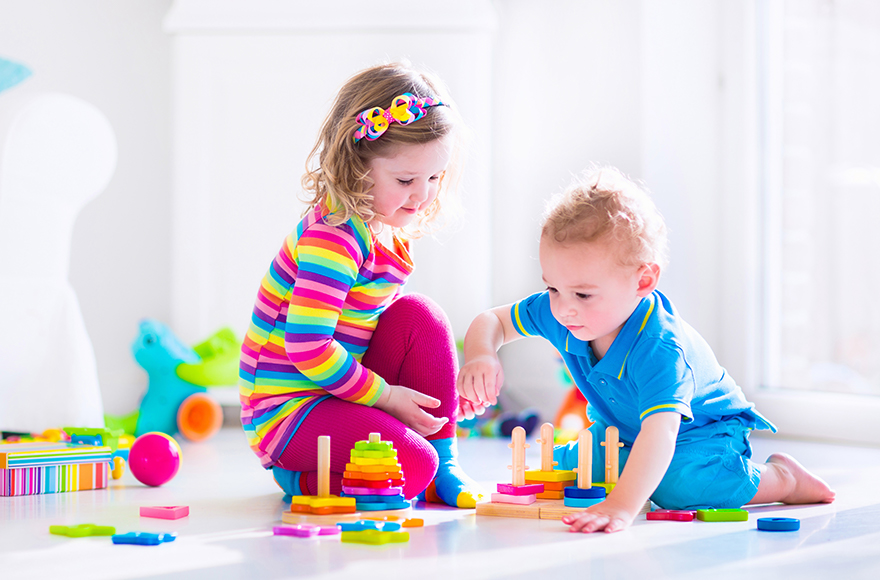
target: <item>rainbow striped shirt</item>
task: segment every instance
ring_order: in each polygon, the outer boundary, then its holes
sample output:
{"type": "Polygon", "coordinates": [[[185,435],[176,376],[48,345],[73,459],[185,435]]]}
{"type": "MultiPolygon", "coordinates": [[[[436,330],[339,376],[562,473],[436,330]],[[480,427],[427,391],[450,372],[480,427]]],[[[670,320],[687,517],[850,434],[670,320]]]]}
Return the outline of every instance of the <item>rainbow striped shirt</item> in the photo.
{"type": "Polygon", "coordinates": [[[373,406],[388,385],[382,378],[360,364],[380,315],[397,296],[413,268],[406,244],[395,238],[393,251],[378,243],[362,219],[355,217],[338,226],[330,226],[323,220],[328,211],[318,205],[304,217],[293,234],[288,236],[262,282],[242,349],[239,384],[242,423],[250,445],[267,469],[276,462],[305,416],[318,402],[331,395],[356,403],[373,406]]]}

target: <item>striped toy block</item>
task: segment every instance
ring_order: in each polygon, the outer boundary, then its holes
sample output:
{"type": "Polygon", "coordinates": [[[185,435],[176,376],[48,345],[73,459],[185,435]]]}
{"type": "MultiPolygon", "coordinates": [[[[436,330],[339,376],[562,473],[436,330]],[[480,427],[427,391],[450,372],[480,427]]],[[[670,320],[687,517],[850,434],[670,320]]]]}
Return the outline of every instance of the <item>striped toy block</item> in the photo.
{"type": "Polygon", "coordinates": [[[100,463],[80,463],[61,465],[52,465],[6,469],[0,469],[0,496],[11,496],[32,495],[107,488],[109,480],[109,463],[100,463]]]}

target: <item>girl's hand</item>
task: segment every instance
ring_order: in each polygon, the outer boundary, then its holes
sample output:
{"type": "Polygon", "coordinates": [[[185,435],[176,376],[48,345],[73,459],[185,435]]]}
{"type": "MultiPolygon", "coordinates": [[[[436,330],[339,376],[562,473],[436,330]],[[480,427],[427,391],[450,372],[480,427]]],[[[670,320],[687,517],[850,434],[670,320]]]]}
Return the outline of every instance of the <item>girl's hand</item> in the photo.
{"type": "Polygon", "coordinates": [[[457,388],[460,398],[470,402],[474,411],[478,407],[486,407],[497,404],[497,397],[503,383],[504,373],[498,357],[494,353],[472,358],[460,370],[457,381],[457,388]]]}
{"type": "Polygon", "coordinates": [[[436,408],[441,405],[441,401],[412,389],[397,385],[389,385],[375,406],[391,415],[421,435],[426,437],[435,433],[449,421],[448,417],[438,418],[424,411],[421,407],[436,408]]]}
{"type": "Polygon", "coordinates": [[[615,504],[610,496],[606,500],[581,512],[563,517],[562,522],[570,526],[569,531],[589,533],[603,530],[607,533],[621,531],[630,526],[636,516],[622,507],[615,504]]]}

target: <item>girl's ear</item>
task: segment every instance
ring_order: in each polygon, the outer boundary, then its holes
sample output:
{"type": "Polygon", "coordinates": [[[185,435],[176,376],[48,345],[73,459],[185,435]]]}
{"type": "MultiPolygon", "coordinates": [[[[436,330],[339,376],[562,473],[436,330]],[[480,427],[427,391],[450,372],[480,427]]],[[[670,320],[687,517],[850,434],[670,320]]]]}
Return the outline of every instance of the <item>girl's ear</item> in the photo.
{"type": "Polygon", "coordinates": [[[658,264],[654,263],[647,263],[640,268],[639,273],[639,277],[637,293],[638,297],[644,297],[646,296],[655,290],[659,282],[660,274],[660,268],[658,264]]]}

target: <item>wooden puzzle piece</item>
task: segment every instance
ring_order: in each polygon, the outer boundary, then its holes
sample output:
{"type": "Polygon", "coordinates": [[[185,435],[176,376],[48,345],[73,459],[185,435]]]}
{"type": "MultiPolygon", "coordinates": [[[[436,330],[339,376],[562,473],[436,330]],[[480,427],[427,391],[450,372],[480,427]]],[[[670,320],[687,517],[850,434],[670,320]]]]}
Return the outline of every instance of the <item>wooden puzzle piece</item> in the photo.
{"type": "Polygon", "coordinates": [[[655,510],[646,514],[646,520],[681,521],[693,521],[697,512],[693,510],[667,510],[661,509],[659,510],[655,510]]]}
{"type": "Polygon", "coordinates": [[[763,531],[772,531],[776,532],[787,531],[796,531],[800,529],[800,520],[793,518],[758,518],[757,523],[757,529],[763,531]]]}
{"type": "Polygon", "coordinates": [[[100,526],[93,524],[82,524],[74,526],[53,525],[49,527],[50,534],[59,535],[63,535],[74,538],[92,536],[113,536],[116,532],[115,528],[111,526],[100,526]]]}
{"type": "Polygon", "coordinates": [[[171,520],[180,519],[189,515],[189,506],[145,506],[140,507],[139,514],[142,517],[147,517],[171,520]]]}
{"type": "Polygon", "coordinates": [[[515,495],[500,493],[491,493],[491,501],[499,503],[514,504],[528,505],[535,502],[537,498],[535,494],[527,495],[515,495]]]}
{"type": "Polygon", "coordinates": [[[400,531],[393,532],[389,532],[367,529],[369,530],[358,531],[342,532],[341,537],[341,542],[348,542],[372,544],[403,543],[409,541],[409,533],[400,531]]]}
{"type": "Polygon", "coordinates": [[[543,483],[532,484],[528,484],[521,486],[514,486],[510,484],[498,483],[497,486],[497,492],[499,493],[511,495],[529,495],[541,493],[546,489],[543,483]]]}
{"type": "Polygon", "coordinates": [[[574,482],[577,478],[577,474],[573,471],[566,470],[544,471],[531,470],[524,472],[524,480],[531,482],[542,483],[551,482],[574,482]]]}
{"type": "Polygon", "coordinates": [[[147,545],[156,545],[173,541],[177,538],[177,533],[167,533],[159,534],[139,532],[128,532],[130,533],[113,535],[111,539],[114,544],[147,545]]]}
{"type": "Polygon", "coordinates": [[[745,510],[734,508],[725,508],[723,509],[698,509],[696,515],[697,519],[707,522],[723,522],[748,521],[749,517],[749,513],[745,510]]]}

